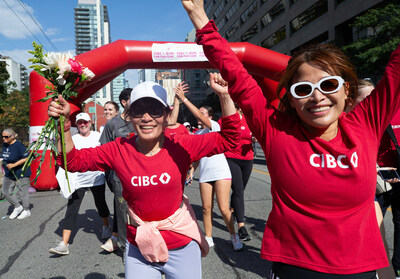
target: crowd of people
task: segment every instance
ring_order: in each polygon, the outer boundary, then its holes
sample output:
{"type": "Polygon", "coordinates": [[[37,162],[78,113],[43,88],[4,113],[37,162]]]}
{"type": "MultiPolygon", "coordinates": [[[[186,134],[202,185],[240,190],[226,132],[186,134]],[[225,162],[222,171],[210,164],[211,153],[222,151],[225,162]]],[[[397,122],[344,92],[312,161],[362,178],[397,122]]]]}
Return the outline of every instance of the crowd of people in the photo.
{"type": "MultiPolygon", "coordinates": [[[[246,70],[226,41],[220,35],[213,20],[209,20],[203,6],[203,0],[182,0],[182,4],[196,30],[197,43],[203,47],[205,55],[220,73],[210,73],[210,86],[219,97],[222,117],[217,121],[212,107],[197,107],[186,97],[191,88],[183,82],[174,89],[175,97],[172,105],[167,102],[167,91],[155,82],[142,82],[134,88],[124,89],[118,97],[124,112],[119,113],[119,105],[111,101],[104,105],[104,114],[108,121],[98,132],[90,130],[91,120],[87,113],[79,113],[74,121],[79,133],[71,136],[70,104],[60,96],[49,104],[48,115],[54,117],[65,116],[65,124],[60,130],[66,141],[65,153],[57,156],[58,165],[63,166],[65,156],[69,171],[78,173],[76,189],[69,198],[63,225],[62,241],[48,252],[60,255],[69,255],[69,241],[85,191],[91,189],[98,213],[102,220],[102,249],[111,252],[122,249],[124,256],[126,278],[158,278],[163,274],[168,278],[201,278],[201,260],[214,245],[212,233],[214,197],[219,208],[234,252],[242,250],[244,241],[252,240],[246,227],[244,194],[253,166],[253,145],[256,140],[263,149],[271,179],[272,209],[267,220],[261,246],[261,258],[272,262],[271,279],[313,278],[324,279],[363,279],[400,277],[400,176],[385,178],[384,183],[390,183],[392,189],[377,194],[377,178],[382,170],[396,170],[400,163],[399,130],[400,113],[396,110],[400,102],[400,46],[393,52],[382,78],[376,85],[359,79],[349,59],[336,47],[326,44],[308,47],[299,51],[290,59],[277,88],[277,92],[285,90],[278,109],[269,104],[258,84],[246,70]],[[197,168],[203,215],[203,229],[198,223],[193,209],[184,193],[186,187],[192,183],[197,168]],[[382,272],[388,265],[388,251],[385,247],[382,220],[389,205],[392,209],[394,228],[394,251],[389,272],[382,272]],[[198,129],[188,122],[178,123],[179,107],[183,104],[197,121],[198,129]],[[108,208],[105,198],[106,183],[113,194],[113,216],[108,208]]],[[[5,174],[2,191],[13,210],[8,219],[23,219],[30,216],[29,201],[29,170],[21,179],[21,168],[27,157],[25,148],[11,128],[2,132],[3,146],[1,156],[5,174]]],[[[59,140],[56,145],[61,154],[63,150],[59,140]]]]}

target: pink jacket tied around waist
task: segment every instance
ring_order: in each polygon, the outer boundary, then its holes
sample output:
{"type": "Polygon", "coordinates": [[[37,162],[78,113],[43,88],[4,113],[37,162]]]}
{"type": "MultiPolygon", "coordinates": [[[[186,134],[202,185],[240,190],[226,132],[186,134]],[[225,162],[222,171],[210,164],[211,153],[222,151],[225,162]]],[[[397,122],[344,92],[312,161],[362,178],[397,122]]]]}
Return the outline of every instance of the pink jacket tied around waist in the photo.
{"type": "Polygon", "coordinates": [[[131,207],[128,207],[129,217],[132,219],[133,223],[137,228],[136,236],[135,240],[138,246],[138,247],[145,259],[151,262],[167,262],[169,257],[168,248],[159,230],[168,230],[190,237],[198,243],[201,249],[201,254],[203,258],[208,254],[209,250],[208,244],[197,222],[196,217],[187,197],[183,194],[183,206],[177,210],[174,214],[163,220],[157,221],[142,221],[133,211],[131,207]]]}

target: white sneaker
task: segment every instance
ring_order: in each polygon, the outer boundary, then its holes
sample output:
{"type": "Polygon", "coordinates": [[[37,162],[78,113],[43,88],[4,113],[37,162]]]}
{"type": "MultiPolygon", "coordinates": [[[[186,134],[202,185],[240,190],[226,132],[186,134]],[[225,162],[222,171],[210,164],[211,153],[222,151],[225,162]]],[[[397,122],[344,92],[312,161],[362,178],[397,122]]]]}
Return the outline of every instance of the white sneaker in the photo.
{"type": "Polygon", "coordinates": [[[110,238],[102,245],[101,244],[101,248],[105,250],[105,251],[112,252],[118,250],[119,246],[118,248],[118,243],[117,243],[118,241],[112,237],[110,238]]]}
{"type": "Polygon", "coordinates": [[[205,238],[208,243],[209,247],[213,247],[214,245],[213,238],[211,237],[205,236],[205,238]]]}
{"type": "Polygon", "coordinates": [[[111,230],[112,230],[110,226],[103,226],[102,229],[102,239],[108,239],[110,238],[112,234],[111,230]]]}
{"type": "Polygon", "coordinates": [[[67,255],[69,254],[69,250],[68,248],[69,244],[65,245],[65,244],[62,240],[56,247],[52,248],[49,249],[49,252],[53,254],[62,255],[67,255]]]}
{"type": "Polygon", "coordinates": [[[31,214],[30,210],[29,209],[27,210],[23,210],[21,214],[16,218],[19,219],[21,219],[19,220],[26,218],[30,216],[31,214]]]}
{"type": "Polygon", "coordinates": [[[231,235],[231,240],[233,247],[234,251],[238,251],[242,250],[243,246],[242,242],[240,240],[239,235],[235,233],[234,235],[231,235]]]}
{"type": "Polygon", "coordinates": [[[23,211],[23,209],[22,205],[19,205],[21,206],[15,207],[13,211],[9,217],[9,219],[13,220],[14,219],[23,211]]]}

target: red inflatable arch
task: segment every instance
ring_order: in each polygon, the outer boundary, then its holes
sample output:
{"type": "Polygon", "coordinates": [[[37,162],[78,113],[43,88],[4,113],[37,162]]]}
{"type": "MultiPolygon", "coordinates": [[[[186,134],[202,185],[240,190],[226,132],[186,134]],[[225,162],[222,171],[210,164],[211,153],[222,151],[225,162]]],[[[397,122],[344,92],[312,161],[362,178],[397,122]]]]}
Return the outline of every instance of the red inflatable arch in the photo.
{"type": "MultiPolygon", "coordinates": [[[[119,40],[109,44],[76,56],[76,60],[80,62],[94,72],[96,78],[81,87],[76,98],[71,101],[72,119],[76,115],[79,110],[80,104],[90,97],[96,92],[123,72],[129,69],[209,69],[214,67],[207,61],[185,61],[163,62],[154,62],[152,48],[153,44],[167,44],[166,42],[135,41],[119,40]]],[[[245,67],[255,78],[262,88],[267,99],[275,105],[277,104],[277,97],[275,93],[275,89],[281,73],[286,67],[289,57],[285,55],[247,43],[230,43],[231,47],[245,67]]],[[[49,82],[34,71],[30,75],[30,141],[36,140],[47,118],[47,112],[48,102],[42,104],[36,101],[46,96],[46,92],[45,85],[49,82]]],[[[42,173],[33,187],[39,190],[49,190],[58,188],[58,184],[55,176],[54,159],[47,152],[45,161],[42,166],[42,173]]],[[[38,166],[38,162],[34,162],[31,167],[32,173],[31,179],[34,178],[38,166]]],[[[168,42],[168,44],[175,44],[185,47],[191,47],[195,43],[172,43],[168,42]]]]}

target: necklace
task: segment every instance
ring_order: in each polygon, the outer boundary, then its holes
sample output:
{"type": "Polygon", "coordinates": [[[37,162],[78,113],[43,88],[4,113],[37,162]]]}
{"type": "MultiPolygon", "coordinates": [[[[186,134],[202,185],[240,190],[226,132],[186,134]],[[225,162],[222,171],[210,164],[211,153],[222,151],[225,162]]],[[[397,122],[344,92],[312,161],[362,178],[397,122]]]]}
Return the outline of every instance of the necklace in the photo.
{"type": "Polygon", "coordinates": [[[155,155],[160,151],[163,144],[163,139],[160,143],[159,146],[158,146],[154,149],[148,152],[143,152],[140,150],[144,150],[143,149],[140,144],[138,140],[138,139],[137,137],[135,142],[138,150],[138,151],[146,156],[151,156],[155,155]]]}

